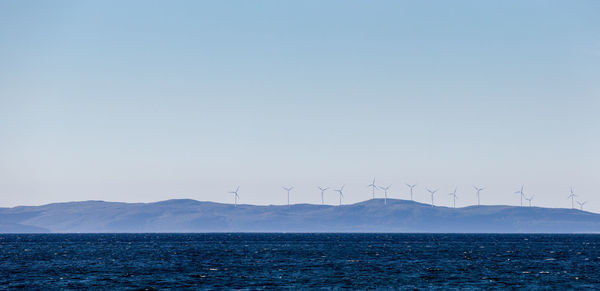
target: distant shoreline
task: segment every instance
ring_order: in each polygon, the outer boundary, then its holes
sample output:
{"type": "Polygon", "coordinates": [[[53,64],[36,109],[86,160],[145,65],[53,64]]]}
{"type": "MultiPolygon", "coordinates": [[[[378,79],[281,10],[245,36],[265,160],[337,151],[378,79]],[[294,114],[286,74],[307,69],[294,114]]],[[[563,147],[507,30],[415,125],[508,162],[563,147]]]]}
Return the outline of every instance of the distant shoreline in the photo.
{"type": "Polygon", "coordinates": [[[386,205],[382,199],[373,199],[357,203],[339,206],[306,204],[260,206],[227,204],[186,199],[176,199],[150,203],[130,203],[91,201],[56,203],[40,206],[31,206],[8,208],[0,208],[0,233],[567,233],[600,233],[600,214],[573,209],[488,205],[454,208],[430,205],[406,200],[388,199],[386,205]]]}

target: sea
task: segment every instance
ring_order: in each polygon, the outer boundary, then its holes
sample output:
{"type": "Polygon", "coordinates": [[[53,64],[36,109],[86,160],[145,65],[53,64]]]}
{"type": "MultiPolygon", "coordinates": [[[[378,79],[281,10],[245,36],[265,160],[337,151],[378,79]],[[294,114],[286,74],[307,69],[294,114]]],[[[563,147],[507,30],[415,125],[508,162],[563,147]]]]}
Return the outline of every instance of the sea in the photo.
{"type": "Polygon", "coordinates": [[[221,290],[302,289],[335,290],[343,289],[364,290],[441,289],[445,290],[508,289],[534,289],[555,290],[578,289],[600,289],[600,235],[516,234],[378,234],[330,233],[310,234],[288,233],[208,233],[200,234],[0,234],[0,289],[76,289],[129,290],[198,289],[221,290]]]}

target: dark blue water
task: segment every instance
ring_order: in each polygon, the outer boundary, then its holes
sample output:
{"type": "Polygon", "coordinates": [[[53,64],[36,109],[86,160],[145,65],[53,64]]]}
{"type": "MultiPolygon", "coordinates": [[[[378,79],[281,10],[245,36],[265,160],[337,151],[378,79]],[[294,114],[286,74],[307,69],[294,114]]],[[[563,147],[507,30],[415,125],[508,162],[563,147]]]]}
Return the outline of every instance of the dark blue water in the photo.
{"type": "Polygon", "coordinates": [[[560,289],[569,288],[600,288],[600,235],[503,235],[439,234],[26,234],[0,235],[0,286],[7,288],[45,289],[84,288],[106,289],[123,288],[175,288],[245,289],[318,288],[330,289],[349,288],[355,289],[404,288],[542,288],[560,289]]]}

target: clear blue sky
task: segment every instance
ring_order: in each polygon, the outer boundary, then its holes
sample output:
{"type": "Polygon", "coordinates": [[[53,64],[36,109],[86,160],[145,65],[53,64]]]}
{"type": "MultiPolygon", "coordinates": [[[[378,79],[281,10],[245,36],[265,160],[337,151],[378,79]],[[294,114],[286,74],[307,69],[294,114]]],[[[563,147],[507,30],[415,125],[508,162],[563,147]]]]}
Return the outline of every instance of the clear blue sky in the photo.
{"type": "MultiPolygon", "coordinates": [[[[282,185],[294,185],[291,202],[319,203],[317,185],[332,186],[346,185],[346,204],[370,198],[366,186],[375,175],[381,185],[392,184],[391,197],[408,198],[405,183],[419,183],[415,198],[426,203],[430,199],[422,187],[440,188],[437,204],[451,205],[448,193],[458,185],[459,207],[476,202],[473,185],[483,185],[482,204],[519,204],[519,196],[513,193],[525,182],[527,194],[535,194],[534,205],[560,207],[570,206],[566,197],[572,184],[589,210],[600,210],[600,1],[99,1],[0,1],[0,206],[35,205],[51,202],[96,199],[112,201],[154,201],[175,198],[233,202],[229,191],[239,184],[241,203],[284,204],[286,200],[282,185]]],[[[332,205],[338,199],[331,191],[326,198],[332,205]]]]}

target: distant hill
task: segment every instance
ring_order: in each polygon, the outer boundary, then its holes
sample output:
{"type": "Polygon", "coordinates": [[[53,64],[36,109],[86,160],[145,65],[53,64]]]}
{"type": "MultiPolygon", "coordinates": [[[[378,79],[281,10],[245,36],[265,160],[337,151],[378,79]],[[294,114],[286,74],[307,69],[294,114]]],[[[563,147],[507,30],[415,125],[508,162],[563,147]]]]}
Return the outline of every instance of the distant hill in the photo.
{"type": "Polygon", "coordinates": [[[343,206],[299,204],[289,206],[273,206],[235,205],[179,199],[150,203],[125,203],[94,201],[59,203],[37,206],[22,206],[11,208],[0,208],[0,233],[13,233],[50,232],[54,233],[145,232],[412,232],[517,233],[600,233],[600,214],[571,209],[503,206],[474,206],[462,208],[435,207],[412,201],[389,199],[386,206],[381,198],[343,206]]]}

